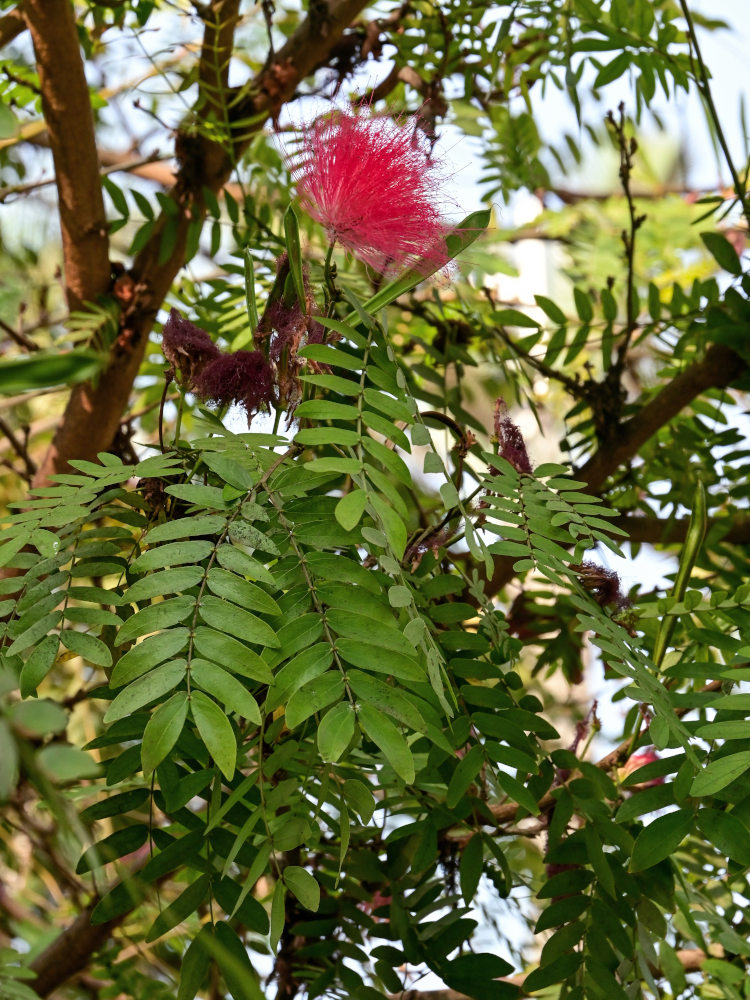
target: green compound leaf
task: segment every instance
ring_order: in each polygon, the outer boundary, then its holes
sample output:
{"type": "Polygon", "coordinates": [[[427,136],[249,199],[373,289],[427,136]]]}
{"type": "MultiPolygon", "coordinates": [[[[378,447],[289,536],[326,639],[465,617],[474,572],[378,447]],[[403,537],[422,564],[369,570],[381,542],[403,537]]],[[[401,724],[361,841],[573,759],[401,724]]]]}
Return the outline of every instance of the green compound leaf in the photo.
{"type": "Polygon", "coordinates": [[[309,910],[316,912],[320,904],[320,888],[314,877],[306,870],[299,866],[289,865],[285,867],[282,875],[284,882],[301,904],[309,910]]]}
{"type": "Polygon", "coordinates": [[[321,757],[325,762],[332,763],[339,761],[354,737],[356,720],[354,710],[348,702],[342,702],[328,711],[323,717],[318,728],[317,737],[318,749],[321,757]]]}
{"type": "Polygon", "coordinates": [[[124,690],[120,692],[111,704],[104,717],[105,724],[124,718],[170,691],[185,678],[185,661],[181,660],[165,664],[150,671],[129,684],[124,690]]]}
{"type": "Polygon", "coordinates": [[[367,704],[362,704],[358,711],[360,724],[365,733],[379,748],[388,762],[399,777],[408,784],[414,783],[415,775],[415,768],[413,756],[405,738],[389,718],[377,709],[367,704]]]}
{"type": "Polygon", "coordinates": [[[231,780],[235,772],[237,752],[237,745],[234,731],[225,714],[215,702],[200,691],[192,691],[190,698],[190,708],[200,736],[208,751],[227,780],[231,780]]]}
{"type": "Polygon", "coordinates": [[[337,521],[345,531],[351,531],[359,523],[367,503],[367,493],[363,490],[357,489],[345,494],[338,502],[334,510],[334,515],[337,521]]]}
{"type": "Polygon", "coordinates": [[[179,692],[174,695],[154,713],[145,728],[141,750],[141,755],[144,777],[148,780],[155,769],[165,758],[177,741],[182,731],[187,716],[188,706],[188,697],[186,692],[179,692]]]}
{"type": "Polygon", "coordinates": [[[236,713],[256,725],[261,725],[260,711],[254,697],[239,680],[213,662],[197,658],[191,665],[191,681],[210,694],[225,706],[228,714],[236,713]]]}
{"type": "Polygon", "coordinates": [[[686,810],[681,810],[657,818],[641,831],[635,842],[629,868],[633,872],[645,870],[657,864],[672,854],[691,830],[693,825],[693,814],[686,810]]]}

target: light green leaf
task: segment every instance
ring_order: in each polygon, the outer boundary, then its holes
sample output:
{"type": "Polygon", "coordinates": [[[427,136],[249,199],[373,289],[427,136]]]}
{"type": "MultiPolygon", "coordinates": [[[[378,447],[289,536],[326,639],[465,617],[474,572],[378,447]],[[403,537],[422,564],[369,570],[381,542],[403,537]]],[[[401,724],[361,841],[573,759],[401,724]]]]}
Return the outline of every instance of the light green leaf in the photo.
{"type": "Polygon", "coordinates": [[[307,909],[316,912],[320,904],[320,888],[314,877],[305,869],[299,866],[287,865],[282,874],[284,882],[301,904],[307,909]]]}
{"type": "Polygon", "coordinates": [[[188,564],[195,565],[209,557],[213,550],[213,544],[206,540],[188,540],[186,541],[177,541],[149,548],[138,557],[130,564],[130,568],[133,573],[142,574],[167,567],[188,564]]]}
{"type": "Polygon", "coordinates": [[[699,235],[704,244],[721,268],[733,275],[738,276],[742,274],[742,265],[736,250],[726,237],[717,232],[704,232],[699,235]]]}
{"type": "Polygon", "coordinates": [[[222,567],[245,577],[249,577],[254,581],[266,584],[273,588],[277,588],[274,578],[265,566],[236,546],[229,544],[224,544],[219,546],[216,552],[217,560],[222,567]]]}
{"type": "Polygon", "coordinates": [[[207,573],[207,580],[210,590],[217,596],[234,603],[245,609],[251,609],[262,614],[275,615],[281,615],[281,610],[275,600],[259,587],[245,580],[234,573],[214,567],[207,573]]]}
{"type": "Polygon", "coordinates": [[[64,646],[90,663],[100,666],[109,667],[112,663],[112,654],[106,645],[99,639],[89,634],[71,630],[61,630],[60,639],[64,646]]]}
{"type": "Polygon", "coordinates": [[[272,683],[273,675],[269,666],[257,653],[229,635],[199,625],[194,634],[195,648],[203,657],[222,665],[233,673],[266,684],[272,683]]]}
{"type": "Polygon", "coordinates": [[[356,489],[342,496],[335,507],[334,515],[338,523],[347,531],[351,531],[359,523],[367,503],[367,495],[364,490],[356,489]]]}
{"type": "Polygon", "coordinates": [[[110,678],[110,687],[115,688],[124,686],[178,653],[185,648],[189,634],[187,628],[181,627],[148,636],[125,653],[116,663],[110,678]]]}
{"type": "Polygon", "coordinates": [[[725,787],[745,772],[750,766],[750,751],[741,751],[741,752],[722,757],[709,762],[702,771],[698,773],[692,783],[689,795],[697,797],[711,795],[725,787]]]}
{"type": "Polygon", "coordinates": [[[285,715],[287,725],[290,730],[294,729],[313,714],[323,709],[333,702],[340,700],[344,692],[344,685],[343,678],[338,671],[331,671],[309,681],[293,693],[286,706],[285,715]]]}
{"type": "Polygon", "coordinates": [[[352,706],[347,702],[341,702],[324,714],[318,727],[317,736],[318,749],[321,757],[325,762],[334,763],[340,760],[353,738],[355,729],[355,715],[352,706]]]}
{"type": "Polygon", "coordinates": [[[416,732],[425,732],[425,723],[418,710],[405,694],[382,680],[370,676],[359,670],[351,669],[348,673],[348,680],[358,699],[376,707],[387,714],[392,716],[409,728],[416,732]]]}
{"type": "Polygon", "coordinates": [[[295,411],[295,417],[299,419],[322,420],[357,420],[359,414],[357,408],[350,404],[337,403],[329,400],[307,400],[300,404],[295,411]]]}
{"type": "Polygon", "coordinates": [[[120,646],[141,636],[168,628],[183,621],[194,611],[195,605],[194,598],[187,596],[181,596],[150,605],[137,612],[124,622],[118,633],[115,645],[120,646]]]}
{"type": "Polygon", "coordinates": [[[65,386],[90,380],[106,363],[107,353],[98,353],[89,349],[78,348],[66,352],[57,350],[51,351],[40,350],[28,355],[4,360],[0,373],[0,395],[14,395],[60,385],[65,386]]]}
{"type": "Polygon", "coordinates": [[[208,894],[210,885],[210,875],[204,874],[188,887],[167,907],[159,915],[153,923],[146,936],[146,942],[152,942],[198,911],[200,906],[208,894]]]}
{"type": "Polygon", "coordinates": [[[451,777],[446,794],[446,805],[450,810],[456,807],[480,771],[484,760],[484,755],[482,745],[475,744],[458,762],[451,777]]]}
{"type": "Polygon", "coordinates": [[[117,603],[121,605],[135,603],[170,594],[179,594],[199,584],[203,576],[203,570],[198,566],[186,566],[152,573],[138,579],[122,596],[117,603]]]}
{"type": "Polygon", "coordinates": [[[257,725],[261,724],[260,710],[253,696],[240,681],[214,663],[203,659],[196,659],[191,666],[191,678],[192,682],[213,696],[224,705],[229,714],[236,713],[257,725]]]}
{"type": "Polygon", "coordinates": [[[638,834],[634,845],[629,867],[630,872],[642,871],[657,864],[674,853],[682,841],[691,831],[693,824],[693,814],[687,810],[680,810],[656,818],[638,834]]]}
{"type": "Polygon", "coordinates": [[[412,594],[408,587],[400,585],[394,585],[388,589],[388,599],[392,607],[399,608],[409,606],[413,600],[412,594]]]}
{"type": "Polygon", "coordinates": [[[204,595],[200,601],[199,610],[200,617],[207,625],[245,641],[277,649],[280,644],[275,632],[266,622],[249,612],[209,595],[204,595]]]}
{"type": "Polygon", "coordinates": [[[105,723],[110,723],[126,717],[145,705],[159,698],[177,685],[185,676],[185,661],[176,661],[159,666],[133,681],[114,699],[104,717],[105,723]]]}
{"type": "Polygon", "coordinates": [[[59,646],[59,641],[57,636],[52,635],[45,638],[35,647],[31,655],[22,668],[20,678],[20,688],[22,699],[36,694],[39,685],[51,669],[56,659],[59,646]]]}
{"type": "Polygon", "coordinates": [[[237,745],[234,732],[225,714],[214,701],[200,691],[193,691],[190,696],[190,708],[201,738],[207,749],[221,771],[229,781],[233,777],[236,765],[237,745]]]}
{"type": "Polygon", "coordinates": [[[206,515],[204,516],[188,517],[162,523],[151,529],[146,536],[145,543],[150,546],[167,541],[183,538],[191,538],[203,535],[220,535],[226,524],[225,518],[217,515],[206,515]]]}

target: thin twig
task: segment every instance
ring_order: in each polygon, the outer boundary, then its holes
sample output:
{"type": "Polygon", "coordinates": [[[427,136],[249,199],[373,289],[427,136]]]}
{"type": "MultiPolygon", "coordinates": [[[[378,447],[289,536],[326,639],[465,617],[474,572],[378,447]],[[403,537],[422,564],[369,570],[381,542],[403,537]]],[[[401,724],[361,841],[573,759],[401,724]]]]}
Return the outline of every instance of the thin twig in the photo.
{"type": "MultiPolygon", "coordinates": [[[[100,176],[104,177],[117,172],[133,172],[144,166],[157,162],[174,159],[174,154],[153,153],[142,157],[109,165],[100,170],[100,176]]],[[[41,180],[0,188],[0,203],[4,202],[8,196],[16,194],[20,195],[56,184],[56,177],[52,176],[41,180]]]]}
{"type": "Polygon", "coordinates": [[[742,205],[743,214],[750,222],[750,207],[747,202],[746,184],[742,181],[734,164],[712,95],[708,73],[700,49],[691,13],[686,0],[679,0],[681,9],[686,22],[688,35],[692,50],[691,57],[697,66],[696,81],[704,99],[709,113],[738,197],[742,205]]]}
{"type": "Polygon", "coordinates": [[[14,330],[10,325],[0,318],[0,328],[17,344],[30,352],[39,350],[39,346],[33,341],[22,331],[14,330]]]}
{"type": "Polygon", "coordinates": [[[7,438],[12,448],[23,462],[26,469],[25,477],[30,483],[36,471],[36,465],[28,453],[27,446],[18,439],[15,433],[8,423],[0,416],[0,430],[7,438]]]}
{"type": "Polygon", "coordinates": [[[631,188],[631,179],[633,167],[633,159],[638,147],[636,138],[626,136],[624,104],[622,101],[618,107],[619,119],[610,111],[607,116],[607,120],[615,135],[620,155],[619,177],[627,204],[629,219],[629,229],[622,231],[621,237],[625,252],[627,272],[626,307],[626,323],[623,341],[619,348],[616,361],[611,370],[612,378],[618,381],[623,369],[632,336],[638,326],[634,305],[635,251],[636,233],[646,219],[645,215],[637,215],[631,188]]]}

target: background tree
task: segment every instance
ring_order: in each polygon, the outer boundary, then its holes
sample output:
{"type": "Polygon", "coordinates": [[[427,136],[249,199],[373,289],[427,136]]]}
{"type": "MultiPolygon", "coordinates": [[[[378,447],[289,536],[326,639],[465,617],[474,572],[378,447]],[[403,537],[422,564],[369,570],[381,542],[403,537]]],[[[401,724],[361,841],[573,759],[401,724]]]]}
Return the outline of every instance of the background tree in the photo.
{"type": "Polygon", "coordinates": [[[747,384],[746,166],[732,159],[695,29],[703,24],[682,0],[366,4],[351,0],[282,9],[270,3],[25,0],[0,4],[4,229],[2,420],[5,448],[0,744],[2,824],[0,996],[333,997],[497,997],[747,996],[750,733],[746,719],[748,471],[740,418],[747,384]],[[693,89],[702,96],[730,189],[659,192],[639,171],[638,130],[657,94],[693,89]],[[435,152],[448,123],[481,145],[487,200],[534,191],[545,209],[529,227],[502,234],[482,211],[451,227],[444,222],[435,152]],[[560,173],[581,155],[580,136],[555,149],[541,139],[537,104],[552,86],[567,94],[583,135],[618,158],[619,191],[603,201],[572,190],[560,173]],[[569,282],[529,303],[505,301],[496,274],[512,269],[507,247],[531,237],[561,243],[569,282]],[[671,587],[624,593],[610,554],[633,558],[643,543],[675,555],[671,587]],[[592,748],[600,723],[590,691],[602,675],[622,713],[616,747],[597,761],[592,748]],[[609,108],[607,86],[628,76],[634,119],[609,108]],[[533,416],[547,435],[524,440],[533,416]]]}

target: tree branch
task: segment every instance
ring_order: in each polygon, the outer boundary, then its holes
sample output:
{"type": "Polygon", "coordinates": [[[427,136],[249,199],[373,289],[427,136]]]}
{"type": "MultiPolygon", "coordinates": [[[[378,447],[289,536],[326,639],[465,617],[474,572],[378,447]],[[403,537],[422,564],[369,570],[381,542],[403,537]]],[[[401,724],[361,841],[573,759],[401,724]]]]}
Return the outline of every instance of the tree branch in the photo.
{"type": "Polygon", "coordinates": [[[106,216],[101,189],[90,97],[79,50],[74,7],[68,0],[25,0],[23,14],[34,44],[42,94],[42,107],[54,160],[58,194],[67,298],[70,309],[80,309],[86,301],[91,301],[108,290],[110,278],[106,216]]]}
{"type": "MultiPolygon", "coordinates": [[[[690,522],[689,518],[676,518],[665,520],[655,517],[632,515],[622,515],[612,520],[612,524],[626,531],[630,541],[638,543],[670,545],[684,542],[690,522]]],[[[731,544],[750,544],[750,516],[738,515],[734,517],[710,518],[707,524],[707,534],[719,529],[716,536],[718,540],[731,544]]]]}
{"type": "Polygon", "coordinates": [[[26,26],[23,15],[23,10],[21,4],[19,6],[0,17],[0,49],[11,43],[16,37],[24,31],[26,26]]]}
{"type": "MultiPolygon", "coordinates": [[[[64,471],[70,458],[94,459],[97,453],[111,446],[144,354],[151,325],[182,263],[190,224],[205,214],[202,192],[204,186],[215,192],[221,189],[230,176],[233,160],[224,146],[199,135],[181,135],[178,151],[181,166],[169,196],[178,208],[173,252],[166,261],[159,259],[166,224],[175,215],[162,212],[148,245],[136,256],[132,273],[140,294],[125,331],[113,349],[110,363],[100,376],[96,386],[83,384],[75,386],[54,440],[38,471],[35,483],[41,485],[56,471],[64,471]]],[[[273,59],[247,89],[245,98],[231,105],[231,123],[239,122],[233,152],[236,161],[269,115],[276,115],[284,103],[292,98],[300,81],[322,65],[351,20],[367,5],[367,0],[336,0],[328,5],[324,21],[318,7],[306,18],[273,59]]],[[[222,46],[229,44],[223,35],[222,46]]]]}
{"type": "MultiPolygon", "coordinates": [[[[620,426],[613,435],[612,441],[599,448],[595,454],[577,470],[573,470],[573,478],[584,482],[589,493],[598,491],[610,475],[635,456],[643,444],[647,441],[694,399],[709,388],[725,388],[748,371],[748,365],[736,352],[723,344],[711,344],[702,359],[689,365],[666,385],[631,418],[620,426]]],[[[497,557],[494,571],[486,587],[488,595],[494,595],[514,578],[513,564],[516,560],[512,557],[497,557]]]]}
{"type": "Polygon", "coordinates": [[[78,972],[86,967],[95,953],[106,941],[115,927],[123,921],[125,915],[104,923],[95,925],[91,925],[91,915],[95,906],[100,901],[97,897],[86,909],[79,914],[70,926],[56,937],[30,964],[30,968],[38,975],[31,983],[34,989],[43,999],[78,972]]]}
{"type": "Polygon", "coordinates": [[[702,360],[694,362],[662,388],[650,402],[644,405],[637,414],[621,426],[613,443],[599,449],[574,475],[587,483],[590,491],[598,490],[612,473],[636,454],[641,446],[694,399],[710,388],[725,388],[747,371],[748,365],[733,349],[721,344],[712,344],[707,350],[702,360]]]}

